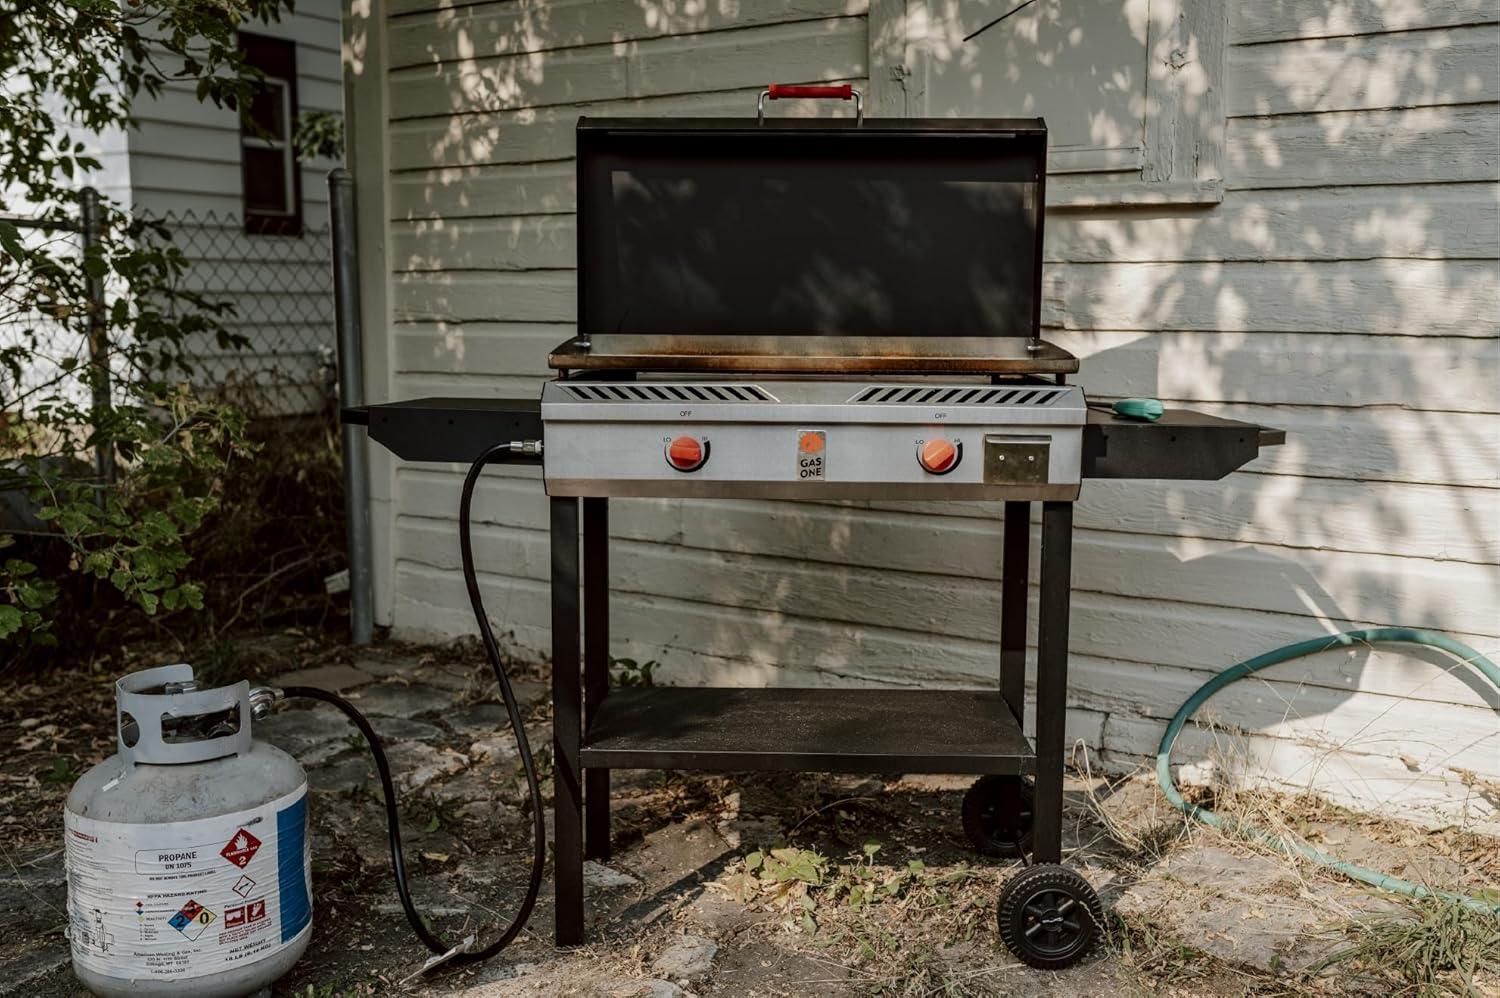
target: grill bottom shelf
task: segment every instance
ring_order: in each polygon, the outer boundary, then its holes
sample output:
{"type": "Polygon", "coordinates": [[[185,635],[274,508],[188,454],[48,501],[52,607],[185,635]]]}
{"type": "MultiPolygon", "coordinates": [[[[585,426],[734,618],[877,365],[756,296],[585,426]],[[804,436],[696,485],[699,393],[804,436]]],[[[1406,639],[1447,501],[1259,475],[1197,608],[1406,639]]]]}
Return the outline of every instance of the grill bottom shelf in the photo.
{"type": "Polygon", "coordinates": [[[612,689],[587,732],[580,755],[583,767],[704,770],[775,770],[981,774],[1031,774],[1034,770],[1035,754],[999,692],[952,690],[665,687],[612,689]]]}

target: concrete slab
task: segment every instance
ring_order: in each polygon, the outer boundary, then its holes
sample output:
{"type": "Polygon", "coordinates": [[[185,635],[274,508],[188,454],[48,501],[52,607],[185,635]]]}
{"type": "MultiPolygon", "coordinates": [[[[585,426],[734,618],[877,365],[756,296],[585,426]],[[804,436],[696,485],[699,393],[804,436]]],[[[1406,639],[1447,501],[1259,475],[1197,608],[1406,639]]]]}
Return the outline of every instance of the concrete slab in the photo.
{"type": "Polygon", "coordinates": [[[424,656],[409,654],[385,654],[371,653],[356,657],[354,664],[359,668],[378,678],[409,677],[422,666],[424,656]]]}
{"type": "Polygon", "coordinates": [[[583,865],[583,878],[585,887],[594,890],[608,890],[634,886],[640,883],[638,878],[596,861],[585,861],[583,865]]]}
{"type": "Polygon", "coordinates": [[[341,664],[333,664],[310,669],[284,673],[276,677],[276,685],[281,687],[294,686],[306,686],[331,692],[341,692],[369,684],[375,681],[374,677],[362,670],[353,666],[341,664]]]}
{"type": "Polygon", "coordinates": [[[702,936],[685,935],[673,941],[652,961],[651,968],[656,975],[682,985],[702,979],[710,973],[719,947],[713,940],[702,936]]]}
{"type": "Polygon", "coordinates": [[[1358,914],[1375,910],[1387,904],[1352,885],[1327,881],[1315,872],[1305,872],[1279,858],[1211,841],[1176,852],[1144,879],[1124,891],[1114,907],[1118,915],[1150,923],[1155,931],[1230,963],[1262,971],[1307,969],[1344,943],[1337,926],[1358,914]]]}
{"type": "Polygon", "coordinates": [[[468,759],[460,753],[419,742],[403,742],[387,747],[387,755],[391,768],[394,782],[400,787],[406,789],[418,789],[427,787],[445,777],[459,772],[468,766],[468,759]]]}
{"type": "Polygon", "coordinates": [[[284,708],[271,716],[252,723],[253,735],[299,758],[314,747],[338,741],[357,732],[343,717],[331,708],[321,707],[316,709],[284,708]]]}
{"type": "Polygon", "coordinates": [[[390,717],[411,718],[424,715],[439,715],[453,708],[450,693],[427,686],[394,682],[386,682],[379,685],[365,687],[351,700],[364,714],[390,717]]]}
{"type": "Polygon", "coordinates": [[[332,794],[349,792],[357,788],[369,788],[378,795],[379,790],[375,765],[367,755],[353,755],[331,764],[308,770],[308,785],[313,791],[332,794]]]}

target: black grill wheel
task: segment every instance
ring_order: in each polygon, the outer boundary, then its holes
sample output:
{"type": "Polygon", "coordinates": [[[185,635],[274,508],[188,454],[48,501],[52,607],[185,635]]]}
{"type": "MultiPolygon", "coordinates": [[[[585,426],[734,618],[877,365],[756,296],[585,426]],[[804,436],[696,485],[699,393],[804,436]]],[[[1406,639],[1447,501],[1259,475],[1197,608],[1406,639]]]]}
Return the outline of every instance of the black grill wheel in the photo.
{"type": "Polygon", "coordinates": [[[1069,967],[1083,959],[1102,938],[1104,929],[1103,908],[1097,893],[1081,875],[1062,865],[1044,864],[1028,867],[1009,879],[1002,889],[997,907],[1000,934],[1007,947],[1023,962],[1035,968],[1053,970],[1069,967]]]}
{"type": "Polygon", "coordinates": [[[988,775],[977,780],[964,795],[961,813],[964,832],[975,849],[986,856],[1014,858],[1030,853],[1033,839],[1034,792],[1031,780],[1015,775],[988,775]]]}

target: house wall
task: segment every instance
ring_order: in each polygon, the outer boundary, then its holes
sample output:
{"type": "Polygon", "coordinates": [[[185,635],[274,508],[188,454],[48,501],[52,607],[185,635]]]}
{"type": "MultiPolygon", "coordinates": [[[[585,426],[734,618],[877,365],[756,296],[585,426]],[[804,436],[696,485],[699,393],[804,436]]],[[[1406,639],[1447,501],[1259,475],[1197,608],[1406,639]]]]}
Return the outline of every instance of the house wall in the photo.
{"type": "MultiPolygon", "coordinates": [[[[335,333],[329,257],[327,172],[338,163],[315,158],[301,163],[305,234],[301,237],[245,236],[242,229],[239,117],[237,111],[198,100],[191,82],[168,82],[159,97],[138,96],[133,105],[135,125],[92,133],[77,127],[68,130],[101,165],[80,179],[117,203],[167,221],[189,264],[182,286],[236,307],[223,324],[248,339],[248,347],[226,351],[211,342],[191,351],[200,383],[213,386],[237,379],[253,389],[236,397],[268,414],[296,414],[324,409],[335,333]]],[[[295,13],[276,23],[247,25],[247,31],[293,40],[297,44],[299,109],[342,113],[341,0],[299,0],[295,13]]],[[[48,379],[54,367],[39,357],[23,375],[23,381],[48,379]]],[[[33,208],[6,190],[6,211],[28,215],[33,208]]],[[[0,342],[14,333],[0,328],[0,342]]]]}
{"type": "MultiPolygon", "coordinates": [[[[260,386],[258,402],[277,412],[315,411],[323,406],[326,357],[319,350],[334,347],[334,332],[327,228],[329,224],[327,174],[338,163],[316,158],[301,163],[304,236],[246,236],[243,227],[239,112],[197,99],[193,83],[168,83],[158,99],[140,98],[133,109],[138,126],[128,132],[130,184],[121,196],[138,212],[167,217],[192,266],[186,276],[186,286],[235,305],[237,314],[224,323],[250,340],[248,348],[226,352],[210,344],[195,353],[204,382],[217,383],[228,377],[253,378],[260,386]]],[[[298,0],[296,12],[275,23],[245,25],[254,34],[288,39],[296,43],[298,109],[343,113],[340,0],[298,0]]]]}
{"type": "MultiPolygon", "coordinates": [[[[241,212],[240,140],[238,111],[198,100],[192,82],[168,83],[158,100],[140,99],[133,110],[139,126],[130,132],[133,204],[139,209],[155,213],[188,211],[239,216],[241,212]]],[[[340,0],[297,0],[296,12],[272,24],[246,23],[246,32],[291,40],[296,44],[300,109],[343,112],[342,71],[340,57],[340,0]]],[[[335,163],[314,160],[302,165],[304,219],[309,227],[320,227],[328,223],[326,173],[335,163]]]]}
{"type": "MultiPolygon", "coordinates": [[[[1166,717],[1213,672],[1280,643],[1350,627],[1389,624],[1439,628],[1491,654],[1500,646],[1500,283],[1498,13],[1484,0],[1419,5],[1389,0],[1284,0],[1224,6],[1221,201],[1056,211],[1047,218],[1047,336],[1085,358],[1080,382],[1095,396],[1144,395],[1285,428],[1289,441],[1220,483],[1090,483],[1077,509],[1070,729],[1098,764],[1129,768],[1154,751],[1166,717]]],[[[578,114],[747,115],[766,80],[868,82],[872,46],[865,0],[779,0],[737,5],[560,1],[465,4],[395,0],[364,57],[383,65],[387,165],[388,328],[374,328],[372,392],[399,399],[428,395],[535,396],[549,348],[571,336],[574,315],[573,124],[578,114]]],[[[999,509],[969,503],[638,501],[612,503],[612,627],[618,655],[660,659],[665,682],[798,685],[992,683],[997,672],[999,509]]],[[[1215,752],[1250,775],[1432,820],[1493,818],[1500,778],[1500,698],[1464,683],[1444,658],[1402,650],[1353,648],[1295,663],[1220,695],[1206,713],[1249,737],[1205,729],[1184,737],[1180,758],[1215,752]]],[[[463,468],[392,464],[383,481],[379,616],[405,637],[470,633],[454,520],[463,468]]],[[[476,551],[490,613],[522,648],[548,647],[546,502],[534,472],[496,468],[476,495],[476,551]]],[[[804,104],[789,114],[842,113],[804,104]]]]}

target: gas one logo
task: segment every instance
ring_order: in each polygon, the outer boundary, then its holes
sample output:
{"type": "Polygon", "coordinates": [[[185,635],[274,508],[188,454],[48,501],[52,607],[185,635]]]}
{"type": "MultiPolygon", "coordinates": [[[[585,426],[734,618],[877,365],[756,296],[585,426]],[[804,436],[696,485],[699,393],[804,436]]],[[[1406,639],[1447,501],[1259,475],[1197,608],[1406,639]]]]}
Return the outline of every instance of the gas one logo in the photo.
{"type": "Polygon", "coordinates": [[[799,480],[824,480],[826,467],[826,435],[824,431],[814,430],[798,430],[797,462],[799,480]]]}
{"type": "Polygon", "coordinates": [[[233,864],[242,869],[249,863],[262,844],[260,840],[247,830],[240,829],[220,851],[220,855],[233,864]]]}

